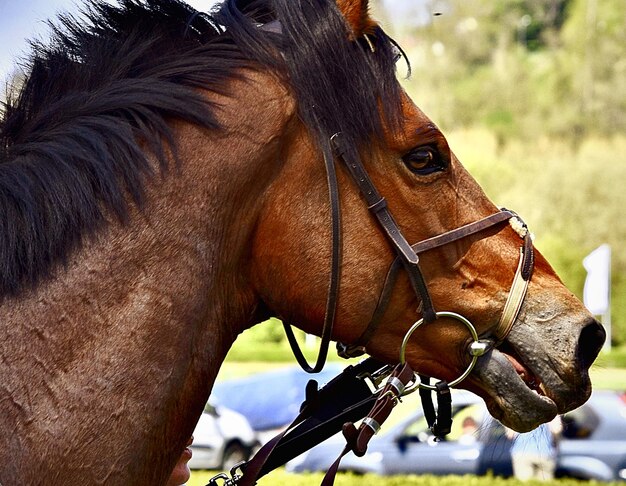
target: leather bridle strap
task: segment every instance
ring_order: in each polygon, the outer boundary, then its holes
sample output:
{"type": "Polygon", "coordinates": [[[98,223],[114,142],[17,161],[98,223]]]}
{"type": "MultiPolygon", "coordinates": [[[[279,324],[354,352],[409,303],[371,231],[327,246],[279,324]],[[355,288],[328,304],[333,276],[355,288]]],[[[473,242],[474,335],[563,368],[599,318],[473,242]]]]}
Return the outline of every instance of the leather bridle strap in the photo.
{"type": "Polygon", "coordinates": [[[331,267],[330,276],[320,347],[315,365],[310,366],[303,354],[297,341],[290,324],[283,320],[283,327],[295,358],[304,371],[311,373],[318,373],[323,369],[327,356],[333,330],[337,304],[340,279],[341,252],[342,248],[340,206],[338,185],[334,159],[330,146],[327,142],[322,148],[330,202],[331,224],[331,267]]]}
{"type": "MultiPolygon", "coordinates": [[[[423,275],[419,266],[419,258],[402,233],[387,206],[386,200],[379,193],[366,171],[355,148],[346,144],[341,133],[337,132],[330,139],[334,153],[344,164],[365,200],[369,210],[373,213],[396,252],[398,260],[407,271],[412,287],[421,300],[424,322],[433,322],[437,317],[423,275]]],[[[339,196],[333,153],[328,145],[322,147],[331,204],[332,240],[331,273],[319,354],[315,365],[311,368],[301,350],[290,325],[283,320],[283,323],[288,340],[297,361],[306,372],[317,373],[323,368],[326,359],[333,328],[336,311],[340,278],[341,242],[341,230],[339,196]]]]}
{"type": "Polygon", "coordinates": [[[366,171],[355,148],[346,144],[340,132],[333,135],[331,139],[335,153],[343,162],[366,202],[368,208],[376,218],[394,249],[407,272],[412,286],[421,299],[423,316],[425,322],[433,322],[436,318],[436,313],[425,282],[423,275],[419,266],[419,257],[404,236],[388,208],[385,198],[381,196],[366,171]]]}
{"type": "Polygon", "coordinates": [[[421,241],[411,246],[415,252],[419,254],[448,244],[466,238],[470,236],[479,234],[491,228],[509,220],[517,215],[510,210],[502,210],[477,221],[470,223],[436,236],[421,241]]]}
{"type": "MultiPolygon", "coordinates": [[[[515,212],[505,209],[484,218],[439,235],[426,239],[411,246],[417,255],[471,236],[488,237],[487,230],[498,227],[504,223],[509,222],[524,241],[522,247],[517,271],[499,323],[492,334],[500,341],[504,339],[510,330],[523,302],[534,265],[534,255],[531,236],[526,226],[515,212]]],[[[354,357],[364,353],[364,348],[371,339],[377,330],[388,306],[401,264],[400,258],[395,259],[388,272],[378,302],[371,319],[362,335],[353,343],[349,345],[339,345],[338,349],[342,357],[354,357]]]]}
{"type": "MultiPolygon", "coordinates": [[[[524,243],[520,249],[520,257],[513,281],[498,324],[492,333],[498,344],[504,340],[510,332],[523,304],[534,267],[534,254],[532,240],[532,236],[523,222],[521,228],[513,227],[523,239],[524,243]]],[[[520,218],[516,217],[517,221],[521,222],[520,218]]]]}
{"type": "MultiPolygon", "coordinates": [[[[419,392],[425,419],[436,440],[440,440],[451,432],[452,421],[452,406],[450,386],[447,382],[442,380],[437,382],[434,387],[436,391],[437,401],[437,409],[435,409],[432,399],[432,391],[428,388],[420,388],[419,392]]],[[[423,375],[419,375],[422,383],[430,385],[430,377],[423,375]]]]}

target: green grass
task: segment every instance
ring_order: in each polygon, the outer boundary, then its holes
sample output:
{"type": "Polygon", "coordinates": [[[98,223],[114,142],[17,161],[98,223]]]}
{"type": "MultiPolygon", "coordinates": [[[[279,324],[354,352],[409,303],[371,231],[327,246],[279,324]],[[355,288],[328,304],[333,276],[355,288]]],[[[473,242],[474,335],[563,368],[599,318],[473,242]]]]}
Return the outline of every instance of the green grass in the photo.
{"type": "MultiPolygon", "coordinates": [[[[545,482],[532,481],[524,482],[514,479],[508,479],[486,476],[446,476],[442,477],[426,475],[421,476],[415,475],[409,475],[382,477],[369,474],[365,475],[339,474],[335,483],[338,486],[367,486],[371,485],[382,486],[522,486],[545,485],[545,482]]],[[[258,486],[319,486],[323,477],[321,473],[303,475],[290,474],[280,469],[269,474],[258,482],[258,486]]],[[[192,477],[186,486],[204,486],[215,473],[204,471],[193,471],[192,477]]],[[[558,486],[581,486],[581,481],[560,479],[550,482],[558,486]]],[[[596,481],[586,481],[584,486],[605,486],[623,484],[618,482],[606,483],[600,483],[596,481]]]]}
{"type": "MultiPolygon", "coordinates": [[[[615,368],[621,368],[626,369],[626,346],[622,346],[620,347],[614,348],[609,352],[602,352],[596,361],[595,365],[600,367],[615,368]]],[[[626,387],[626,380],[624,383],[624,387],[626,387]]]]}
{"type": "Polygon", "coordinates": [[[598,366],[594,366],[591,371],[591,377],[594,388],[599,389],[608,389],[613,390],[626,391],[626,369],[622,368],[603,368],[598,366]]]}

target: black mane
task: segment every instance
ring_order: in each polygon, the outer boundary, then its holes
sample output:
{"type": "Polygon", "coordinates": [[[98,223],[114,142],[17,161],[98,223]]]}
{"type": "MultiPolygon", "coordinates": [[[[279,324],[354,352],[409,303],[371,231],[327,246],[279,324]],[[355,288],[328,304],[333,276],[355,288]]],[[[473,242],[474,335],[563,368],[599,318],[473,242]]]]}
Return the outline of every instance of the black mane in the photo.
{"type": "Polygon", "coordinates": [[[121,0],[117,7],[100,0],[92,0],[78,18],[63,14],[52,27],[53,37],[49,44],[34,43],[26,80],[18,93],[8,93],[0,124],[0,283],[0,294],[15,294],[27,286],[33,286],[78,247],[85,237],[93,236],[106,223],[109,212],[124,222],[128,217],[129,201],[141,207],[146,182],[153,176],[148,156],[138,145],[143,141],[158,160],[162,171],[167,170],[167,152],[177,153],[169,121],[178,118],[218,130],[212,107],[195,90],[200,87],[237,97],[228,90],[228,81],[241,67],[267,66],[286,80],[295,92],[301,116],[321,144],[334,132],[341,130],[348,142],[357,148],[382,134],[382,123],[376,107],[380,100],[387,109],[386,118],[392,123],[399,122],[399,93],[395,79],[393,42],[378,28],[368,36],[376,51],[371,52],[366,38],[351,42],[349,31],[333,0],[228,0],[212,14],[200,13],[178,0],[121,0]],[[283,34],[276,34],[259,26],[277,19],[283,34]]]}

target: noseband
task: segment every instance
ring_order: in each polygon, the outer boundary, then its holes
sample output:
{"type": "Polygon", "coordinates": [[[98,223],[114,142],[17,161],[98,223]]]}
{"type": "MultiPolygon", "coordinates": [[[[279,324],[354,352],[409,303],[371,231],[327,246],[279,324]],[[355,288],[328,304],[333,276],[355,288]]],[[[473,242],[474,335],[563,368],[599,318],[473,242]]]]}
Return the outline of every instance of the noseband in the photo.
{"type": "MultiPolygon", "coordinates": [[[[434,322],[439,318],[450,318],[461,322],[467,327],[473,340],[468,349],[471,358],[469,366],[460,377],[449,384],[456,385],[469,375],[478,357],[484,354],[489,348],[498,344],[506,338],[519,314],[533,270],[534,264],[532,237],[525,224],[514,212],[505,209],[479,220],[412,245],[407,241],[388,208],[385,198],[381,196],[365,169],[355,148],[346,144],[341,133],[335,133],[323,150],[331,206],[332,232],[331,273],[319,356],[313,368],[307,362],[298,346],[290,326],[285,324],[286,333],[297,360],[306,371],[313,373],[322,370],[327,353],[335,316],[339,284],[339,271],[341,255],[341,232],[339,199],[335,163],[335,157],[343,163],[370,210],[375,217],[397,255],[390,267],[372,317],[364,332],[355,342],[348,345],[338,344],[338,351],[341,357],[355,357],[365,353],[365,348],[377,330],[390,301],[392,291],[401,268],[406,270],[413,289],[421,303],[422,317],[406,333],[400,351],[400,362],[404,364],[406,351],[410,337],[420,326],[434,322]],[[420,254],[471,236],[486,237],[486,230],[505,227],[507,221],[522,239],[519,262],[500,320],[488,337],[480,340],[473,324],[466,318],[454,312],[436,312],[419,264],[420,254]]],[[[424,388],[430,385],[420,384],[424,388]]]]}

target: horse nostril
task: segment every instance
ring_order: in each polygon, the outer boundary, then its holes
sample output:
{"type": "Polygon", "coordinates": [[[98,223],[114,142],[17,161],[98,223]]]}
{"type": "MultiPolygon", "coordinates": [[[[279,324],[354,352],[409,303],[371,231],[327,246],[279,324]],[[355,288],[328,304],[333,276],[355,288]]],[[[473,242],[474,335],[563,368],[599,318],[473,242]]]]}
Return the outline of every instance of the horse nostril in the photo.
{"type": "Polygon", "coordinates": [[[590,319],[588,324],[583,328],[580,335],[577,353],[577,358],[585,370],[588,369],[596,358],[604,343],[606,338],[606,332],[600,323],[594,319],[590,319]]]}

